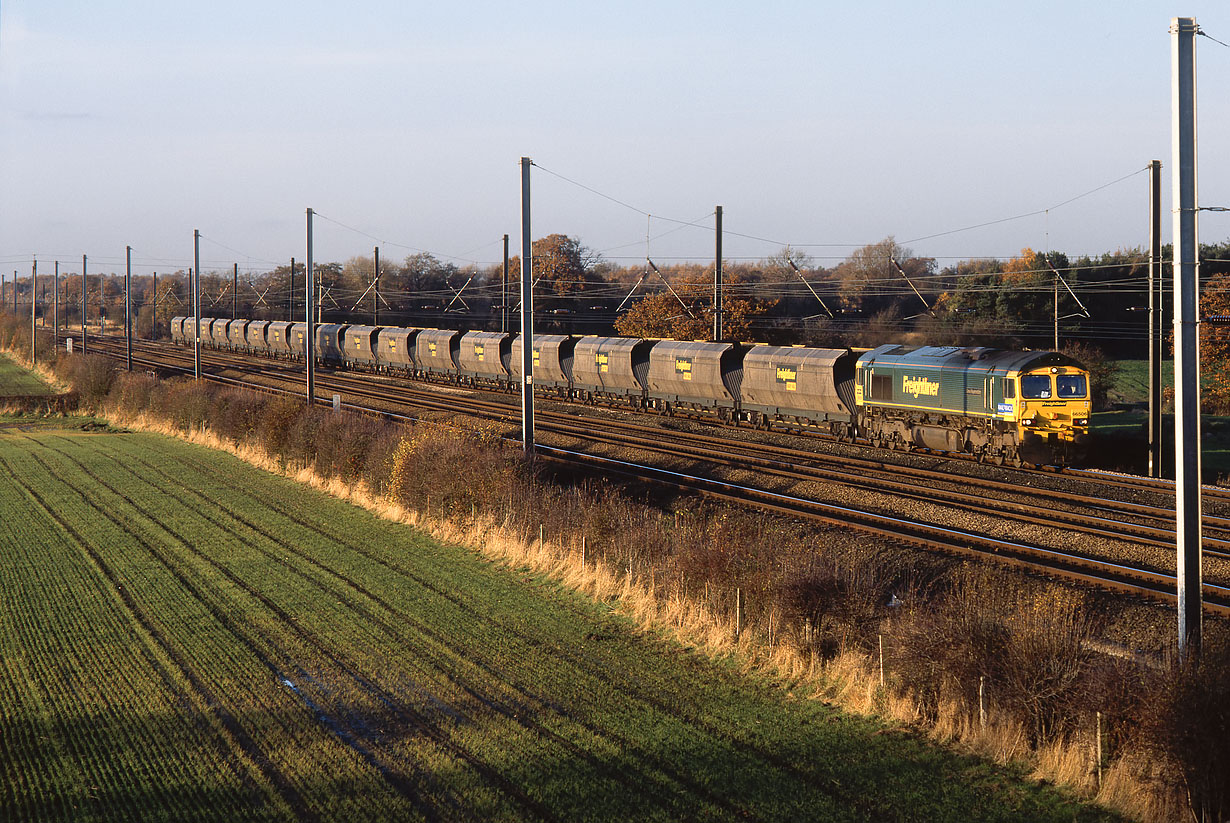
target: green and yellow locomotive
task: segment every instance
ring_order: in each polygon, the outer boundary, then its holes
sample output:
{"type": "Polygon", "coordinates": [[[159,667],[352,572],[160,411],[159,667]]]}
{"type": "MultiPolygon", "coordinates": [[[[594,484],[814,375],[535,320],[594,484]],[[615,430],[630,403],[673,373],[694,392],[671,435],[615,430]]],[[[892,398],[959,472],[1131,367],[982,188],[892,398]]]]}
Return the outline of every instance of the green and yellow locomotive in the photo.
{"type": "Polygon", "coordinates": [[[934,347],[911,348],[886,344],[861,355],[856,363],[855,392],[859,431],[875,445],[905,449],[917,447],[969,454],[995,463],[1069,463],[1079,458],[1086,445],[1091,407],[1089,374],[1074,361],[1058,352],[1024,352],[982,348],[934,347]]]}

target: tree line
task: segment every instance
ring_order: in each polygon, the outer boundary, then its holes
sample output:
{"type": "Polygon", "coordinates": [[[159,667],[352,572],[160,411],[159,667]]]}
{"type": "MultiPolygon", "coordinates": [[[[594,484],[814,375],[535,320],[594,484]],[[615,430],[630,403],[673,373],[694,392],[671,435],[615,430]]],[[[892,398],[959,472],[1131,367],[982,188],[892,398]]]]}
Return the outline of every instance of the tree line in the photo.
{"type": "MultiPolygon", "coordinates": [[[[1144,249],[1121,250],[1094,257],[1024,249],[1011,259],[967,259],[941,267],[935,259],[918,256],[889,237],[857,249],[830,267],[789,246],[763,259],[728,261],[723,266],[724,336],[731,340],[780,344],[874,346],[885,342],[1051,348],[1058,314],[1060,343],[1099,347],[1113,357],[1145,357],[1148,256],[1144,249]]],[[[544,331],[708,340],[713,327],[713,263],[616,265],[590,250],[577,238],[554,233],[533,244],[536,325],[544,331]]],[[[478,329],[518,328],[520,259],[511,257],[506,277],[502,266],[457,265],[426,252],[381,261],[378,285],[372,255],[314,265],[319,312],[322,321],[478,329]]],[[[304,264],[256,272],[208,271],[201,275],[202,315],[299,320],[304,314],[304,264]]],[[[181,270],[157,276],[133,276],[134,331],[143,338],[166,335],[171,317],[192,312],[188,271],[181,270]]],[[[1205,314],[1230,314],[1230,242],[1202,247],[1202,298],[1205,314]]],[[[123,321],[123,277],[115,274],[90,275],[86,300],[91,323],[123,321]]],[[[80,323],[81,275],[60,276],[61,323],[80,323]]],[[[1163,266],[1165,329],[1170,325],[1169,262],[1163,266]]],[[[39,276],[39,299],[50,313],[50,277],[39,276]]],[[[29,306],[29,277],[16,282],[19,303],[29,306]]],[[[5,280],[0,306],[12,310],[13,281],[5,280]]]]}

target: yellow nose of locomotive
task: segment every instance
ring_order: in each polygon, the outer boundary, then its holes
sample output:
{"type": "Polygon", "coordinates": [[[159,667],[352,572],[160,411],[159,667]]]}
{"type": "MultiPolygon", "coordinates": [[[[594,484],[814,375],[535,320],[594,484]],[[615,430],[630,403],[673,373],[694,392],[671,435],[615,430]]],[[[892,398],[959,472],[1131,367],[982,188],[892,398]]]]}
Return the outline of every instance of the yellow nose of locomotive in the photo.
{"type": "Polygon", "coordinates": [[[1020,399],[1017,413],[1022,447],[1032,452],[1045,451],[1053,458],[1058,450],[1070,456],[1074,446],[1083,446],[1087,438],[1091,408],[1091,398],[1088,372],[1072,366],[1052,366],[1031,371],[1020,375],[1020,399]]]}

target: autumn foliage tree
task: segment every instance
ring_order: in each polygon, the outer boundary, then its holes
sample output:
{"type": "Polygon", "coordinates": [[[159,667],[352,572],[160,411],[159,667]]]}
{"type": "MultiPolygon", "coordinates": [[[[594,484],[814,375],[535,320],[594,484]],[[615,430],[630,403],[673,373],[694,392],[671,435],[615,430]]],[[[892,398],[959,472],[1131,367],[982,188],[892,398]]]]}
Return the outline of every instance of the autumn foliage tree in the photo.
{"type": "MultiPolygon", "coordinates": [[[[1204,386],[1202,401],[1203,411],[1207,413],[1222,414],[1230,413],[1230,326],[1219,323],[1201,322],[1200,327],[1200,369],[1204,386]]],[[[1205,317],[1230,317],[1230,274],[1221,274],[1210,279],[1201,289],[1200,302],[1200,314],[1205,317]]]]}
{"type": "MultiPolygon", "coordinates": [[[[628,336],[685,340],[706,340],[711,337],[713,326],[713,268],[691,272],[671,282],[674,294],[667,290],[649,295],[619,316],[614,326],[617,333],[628,336]]],[[[745,295],[739,286],[746,283],[746,278],[738,274],[725,275],[722,304],[724,337],[728,340],[746,341],[751,339],[750,325],[752,318],[765,314],[775,302],[745,295]]]]}

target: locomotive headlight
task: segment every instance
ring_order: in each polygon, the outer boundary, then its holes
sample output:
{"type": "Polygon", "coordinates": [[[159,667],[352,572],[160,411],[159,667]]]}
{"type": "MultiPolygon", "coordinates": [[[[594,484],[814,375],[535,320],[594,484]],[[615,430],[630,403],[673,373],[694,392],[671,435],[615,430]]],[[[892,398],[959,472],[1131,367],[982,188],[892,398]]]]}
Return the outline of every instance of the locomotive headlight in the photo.
{"type": "Polygon", "coordinates": [[[1088,418],[1080,418],[1073,421],[1075,425],[1082,426],[1087,426],[1089,422],[1088,418]]]}
{"type": "Polygon", "coordinates": [[[1027,418],[1022,421],[1022,425],[1029,426],[1034,425],[1034,418],[1027,418]]]}

